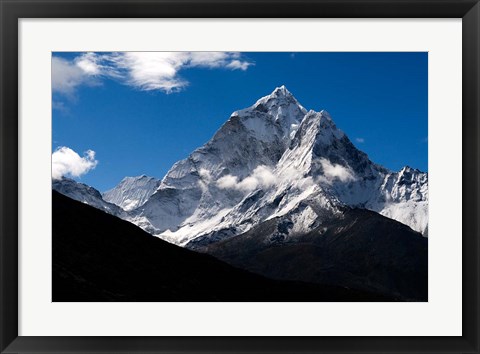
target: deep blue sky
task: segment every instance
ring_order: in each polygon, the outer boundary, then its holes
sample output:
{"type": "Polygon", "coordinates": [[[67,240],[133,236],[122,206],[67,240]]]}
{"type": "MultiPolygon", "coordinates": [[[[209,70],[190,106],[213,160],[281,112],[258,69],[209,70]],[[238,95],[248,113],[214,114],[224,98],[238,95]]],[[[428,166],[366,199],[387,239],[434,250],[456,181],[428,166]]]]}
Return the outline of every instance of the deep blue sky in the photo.
{"type": "MultiPolygon", "coordinates": [[[[393,170],[398,170],[406,164],[427,172],[427,135],[428,53],[243,53],[241,59],[255,64],[244,70],[198,67],[181,69],[177,74],[189,84],[179,92],[169,93],[159,90],[146,91],[111,77],[99,76],[92,81],[79,84],[69,93],[54,91],[53,96],[53,133],[52,150],[65,145],[81,154],[88,149],[95,150],[98,166],[78,179],[102,191],[112,188],[124,177],[144,174],[162,178],[174,162],[186,157],[191,151],[207,142],[233,111],[252,105],[256,100],[284,84],[305,108],[317,110],[325,109],[330,113],[337,126],[345,132],[357,147],[368,154],[371,160],[393,170]]],[[[54,53],[53,57],[74,61],[82,53],[54,53]]]]}

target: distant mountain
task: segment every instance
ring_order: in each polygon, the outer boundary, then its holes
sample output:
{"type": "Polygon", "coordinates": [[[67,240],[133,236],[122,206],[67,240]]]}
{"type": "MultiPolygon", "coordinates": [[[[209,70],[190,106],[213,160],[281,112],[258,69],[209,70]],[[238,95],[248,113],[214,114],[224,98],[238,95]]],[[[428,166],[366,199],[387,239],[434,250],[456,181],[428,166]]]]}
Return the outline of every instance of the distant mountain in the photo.
{"type": "Polygon", "coordinates": [[[368,292],[333,286],[300,282],[273,280],[232,267],[208,255],[197,253],[168,243],[146,233],[134,225],[53,191],[53,269],[52,300],[56,302],[97,301],[286,301],[391,301],[396,299],[368,292]]]}
{"type": "Polygon", "coordinates": [[[426,173],[407,167],[398,172],[392,172],[370,161],[367,155],[356,148],[346,135],[337,127],[327,112],[307,111],[283,85],[270,94],[260,99],[251,107],[234,112],[226,122],[205,145],[197,149],[187,158],[174,164],[153,194],[140,206],[130,211],[126,219],[141,227],[147,231],[168,241],[183,246],[198,238],[205,241],[215,242],[244,233],[265,222],[288,214],[296,234],[312,231],[334,216],[341,214],[344,207],[365,208],[399,221],[426,236],[428,225],[428,177],[426,173]]]}
{"type": "Polygon", "coordinates": [[[125,218],[126,216],[125,212],[121,208],[114,204],[108,202],[103,199],[101,193],[94,188],[87,185],[68,178],[63,177],[57,180],[52,180],[52,189],[60,193],[73,199],[96,208],[110,214],[120,217],[125,218]]]}
{"type": "Polygon", "coordinates": [[[108,202],[116,205],[122,208],[123,210],[128,211],[132,210],[141,206],[147,201],[160,185],[160,180],[144,175],[136,177],[125,177],[119,184],[109,191],[103,193],[103,199],[108,202]]]}

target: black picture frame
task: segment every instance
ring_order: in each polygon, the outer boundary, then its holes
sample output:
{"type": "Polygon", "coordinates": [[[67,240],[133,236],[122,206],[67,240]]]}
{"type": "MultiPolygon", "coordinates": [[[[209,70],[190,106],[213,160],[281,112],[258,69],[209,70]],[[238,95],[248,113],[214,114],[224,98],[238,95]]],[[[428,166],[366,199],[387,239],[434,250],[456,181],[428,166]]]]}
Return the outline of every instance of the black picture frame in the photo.
{"type": "Polygon", "coordinates": [[[1,68],[0,123],[0,257],[0,312],[0,353],[92,353],[96,352],[207,353],[355,353],[359,352],[406,353],[479,353],[479,243],[478,239],[479,167],[480,134],[479,129],[480,67],[480,5],[476,0],[244,0],[111,0],[0,0],[1,24],[0,63],[1,68]],[[463,112],[462,116],[463,208],[462,230],[463,274],[462,317],[463,335],[459,337],[26,337],[18,336],[18,112],[18,19],[23,18],[133,18],[243,18],[316,18],[462,18],[462,66],[463,112]]]}

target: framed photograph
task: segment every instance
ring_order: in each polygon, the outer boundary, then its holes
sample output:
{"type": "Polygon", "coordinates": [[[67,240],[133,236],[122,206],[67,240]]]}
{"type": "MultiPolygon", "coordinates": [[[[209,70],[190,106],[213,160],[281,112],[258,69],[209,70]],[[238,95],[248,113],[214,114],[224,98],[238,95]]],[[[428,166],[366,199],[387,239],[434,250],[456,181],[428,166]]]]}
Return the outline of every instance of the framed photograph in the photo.
{"type": "Polygon", "coordinates": [[[1,324],[1,353],[100,352],[313,352],[478,353],[478,284],[479,20],[479,1],[313,1],[302,3],[291,1],[149,1],[35,1],[2,1],[1,76],[1,324]]]}

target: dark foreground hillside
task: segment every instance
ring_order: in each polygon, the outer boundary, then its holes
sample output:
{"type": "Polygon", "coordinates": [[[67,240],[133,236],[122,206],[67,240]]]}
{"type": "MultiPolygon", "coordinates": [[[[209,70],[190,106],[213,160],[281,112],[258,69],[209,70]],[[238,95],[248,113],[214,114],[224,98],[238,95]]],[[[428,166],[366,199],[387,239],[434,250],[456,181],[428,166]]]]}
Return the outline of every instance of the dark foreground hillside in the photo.
{"type": "Polygon", "coordinates": [[[318,228],[306,234],[284,238],[281,232],[286,227],[283,218],[270,219],[245,233],[226,240],[204,246],[189,245],[188,246],[215,256],[231,265],[276,279],[304,281],[314,283],[329,284],[385,294],[406,301],[428,301],[428,239],[405,225],[374,212],[362,209],[354,209],[346,208],[341,216],[325,222],[318,228]]]}
{"type": "Polygon", "coordinates": [[[198,253],[175,246],[150,235],[134,225],[89,206],[73,200],[53,191],[53,301],[238,301],[390,301],[395,299],[345,288],[298,282],[272,280],[230,266],[208,255],[198,253]]]}

